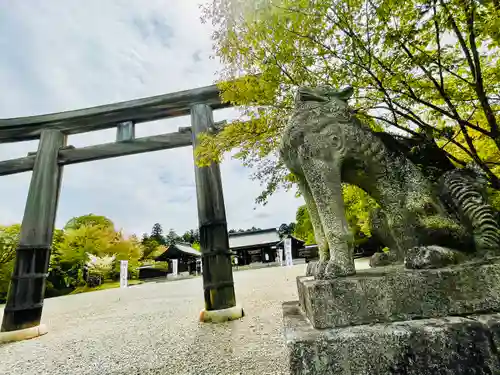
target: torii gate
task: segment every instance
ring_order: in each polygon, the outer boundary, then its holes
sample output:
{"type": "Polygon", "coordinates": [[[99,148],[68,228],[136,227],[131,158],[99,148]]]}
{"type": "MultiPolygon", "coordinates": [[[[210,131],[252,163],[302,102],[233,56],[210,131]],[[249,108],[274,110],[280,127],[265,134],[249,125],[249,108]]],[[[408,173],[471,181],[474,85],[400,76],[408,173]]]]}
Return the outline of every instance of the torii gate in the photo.
{"type": "MultiPolygon", "coordinates": [[[[146,152],[182,147],[198,145],[198,134],[214,129],[213,110],[232,106],[221,101],[219,88],[214,85],[200,88],[102,106],[45,115],[0,120],[0,143],[39,139],[38,151],[25,157],[0,162],[0,176],[33,170],[21,229],[20,242],[16,252],[15,267],[12,275],[0,333],[0,343],[34,337],[47,332],[46,328],[40,324],[54,228],[61,183],[63,166],[67,165],[146,152]],[[179,128],[178,132],[140,138],[135,138],[135,124],[189,114],[191,118],[191,127],[179,128]],[[66,145],[68,135],[104,129],[117,127],[116,142],[79,148],[66,145]]],[[[201,251],[203,262],[203,281],[205,308],[200,315],[201,321],[223,321],[243,317],[243,309],[236,305],[224,202],[219,164],[213,163],[207,167],[195,167],[195,175],[201,251]]]]}

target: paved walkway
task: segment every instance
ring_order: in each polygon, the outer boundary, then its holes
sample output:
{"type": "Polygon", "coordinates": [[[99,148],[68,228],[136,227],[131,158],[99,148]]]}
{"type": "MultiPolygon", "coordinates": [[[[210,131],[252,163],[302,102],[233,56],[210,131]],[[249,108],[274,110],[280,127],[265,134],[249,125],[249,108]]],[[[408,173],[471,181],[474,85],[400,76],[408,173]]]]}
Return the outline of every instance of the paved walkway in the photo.
{"type": "MultiPolygon", "coordinates": [[[[49,334],[36,339],[0,346],[0,374],[19,375],[69,374],[74,375],[92,374],[107,375],[129,374],[216,375],[287,374],[287,356],[282,333],[282,302],[297,299],[295,277],[305,273],[305,264],[291,267],[265,268],[234,273],[237,300],[244,308],[246,315],[243,319],[218,325],[198,323],[198,315],[203,306],[201,278],[190,279],[168,282],[143,284],[125,289],[114,289],[48,299],[45,304],[43,322],[49,326],[49,334]]],[[[367,260],[357,259],[357,268],[367,268],[367,260]]]]}

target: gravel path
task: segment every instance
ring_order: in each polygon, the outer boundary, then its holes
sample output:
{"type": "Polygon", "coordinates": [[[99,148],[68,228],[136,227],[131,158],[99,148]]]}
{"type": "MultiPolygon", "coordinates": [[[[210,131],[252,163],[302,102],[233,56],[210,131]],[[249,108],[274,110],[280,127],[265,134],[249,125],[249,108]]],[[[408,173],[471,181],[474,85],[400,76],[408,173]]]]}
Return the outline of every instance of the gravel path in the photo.
{"type": "MultiPolygon", "coordinates": [[[[149,283],[131,287],[125,290],[115,289],[49,299],[45,303],[43,322],[49,326],[49,334],[36,339],[0,346],[0,375],[12,375],[107,374],[215,375],[288,374],[286,349],[282,333],[282,302],[297,299],[295,277],[305,273],[305,264],[286,268],[265,268],[234,273],[237,302],[243,306],[247,316],[240,320],[217,325],[199,323],[197,317],[203,306],[201,278],[159,283],[149,283]]],[[[367,267],[366,259],[356,260],[357,267],[367,267]]]]}

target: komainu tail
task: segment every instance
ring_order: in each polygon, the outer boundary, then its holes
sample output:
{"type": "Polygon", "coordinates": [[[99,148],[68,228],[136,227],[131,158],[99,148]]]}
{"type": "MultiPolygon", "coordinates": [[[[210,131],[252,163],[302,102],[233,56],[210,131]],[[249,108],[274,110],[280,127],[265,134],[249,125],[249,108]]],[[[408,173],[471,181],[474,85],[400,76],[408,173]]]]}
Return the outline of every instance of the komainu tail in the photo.
{"type": "Polygon", "coordinates": [[[496,213],[493,208],[487,201],[484,190],[484,183],[481,182],[481,176],[475,171],[468,168],[464,169],[458,169],[445,173],[440,180],[441,197],[446,205],[472,230],[476,249],[478,253],[500,254],[500,227],[496,217],[496,213]]]}

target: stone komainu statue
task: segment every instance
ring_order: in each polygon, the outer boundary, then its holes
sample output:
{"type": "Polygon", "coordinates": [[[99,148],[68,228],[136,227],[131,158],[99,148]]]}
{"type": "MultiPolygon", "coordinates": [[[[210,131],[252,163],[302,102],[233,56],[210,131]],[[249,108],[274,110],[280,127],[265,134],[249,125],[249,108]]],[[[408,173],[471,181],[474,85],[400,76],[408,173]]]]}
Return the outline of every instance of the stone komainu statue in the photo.
{"type": "MultiPolygon", "coordinates": [[[[310,88],[301,87],[296,95],[294,111],[284,132],[280,147],[280,153],[286,165],[297,178],[300,190],[304,197],[310,214],[320,254],[319,261],[307,272],[319,278],[325,278],[355,274],[353,255],[352,236],[345,217],[341,186],[342,182],[356,185],[365,191],[377,201],[383,212],[383,217],[391,245],[391,260],[398,262],[404,261],[409,251],[427,246],[436,245],[451,247],[470,243],[471,232],[466,229],[467,224],[475,232],[474,244],[484,243],[493,251],[499,251],[498,225],[491,220],[491,208],[482,199],[480,208],[470,208],[472,198],[476,202],[481,195],[476,187],[468,183],[454,171],[444,175],[440,180],[441,193],[448,198],[441,200],[435,186],[404,154],[388,148],[379,136],[357,119],[348,107],[347,100],[352,94],[351,88],[340,91],[327,87],[310,88]],[[451,208],[456,215],[449,214],[451,208]]],[[[405,266],[410,267],[416,262],[407,262],[405,266]]]]}

